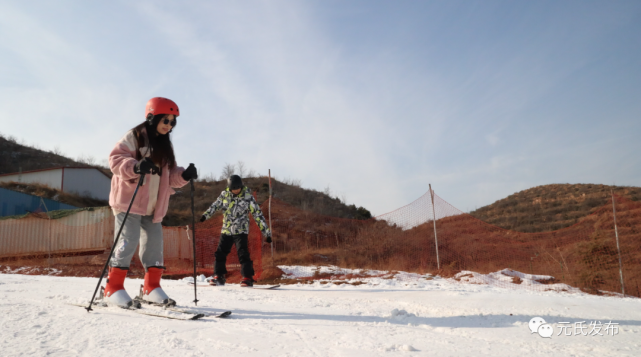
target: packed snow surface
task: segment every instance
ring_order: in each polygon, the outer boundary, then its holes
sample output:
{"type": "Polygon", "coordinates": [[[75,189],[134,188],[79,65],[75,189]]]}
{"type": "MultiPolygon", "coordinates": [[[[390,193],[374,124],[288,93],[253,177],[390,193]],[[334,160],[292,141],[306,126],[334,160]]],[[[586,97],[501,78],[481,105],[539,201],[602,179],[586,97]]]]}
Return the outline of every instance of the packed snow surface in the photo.
{"type": "MultiPolygon", "coordinates": [[[[234,312],[231,319],[206,318],[196,321],[179,321],[137,314],[117,308],[97,309],[90,313],[69,303],[88,303],[98,279],[36,275],[0,274],[0,356],[340,356],[638,356],[641,350],[641,299],[587,295],[574,290],[537,293],[529,290],[498,287],[492,280],[513,279],[499,272],[486,275],[463,271],[459,280],[399,272],[337,271],[337,267],[281,267],[288,277],[307,277],[327,273],[338,276],[323,280],[283,286],[274,290],[245,289],[233,284],[222,287],[198,286],[198,308],[210,313],[230,310],[234,312]],[[543,338],[542,327],[554,332],[550,338],[543,338]]],[[[183,281],[162,280],[165,291],[182,305],[193,306],[194,287],[183,281]]],[[[142,281],[128,278],[124,284],[131,296],[136,294],[142,281]]],[[[524,281],[542,279],[537,276],[513,275],[524,281]]]]}

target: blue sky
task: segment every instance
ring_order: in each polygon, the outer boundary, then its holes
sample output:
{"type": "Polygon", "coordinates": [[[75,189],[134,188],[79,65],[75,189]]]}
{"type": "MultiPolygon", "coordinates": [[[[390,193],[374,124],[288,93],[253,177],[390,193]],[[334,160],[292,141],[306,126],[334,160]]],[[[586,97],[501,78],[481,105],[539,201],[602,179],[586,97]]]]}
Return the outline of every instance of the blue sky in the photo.
{"type": "Polygon", "coordinates": [[[303,187],[325,190],[379,215],[405,205],[425,193],[430,182],[439,196],[466,212],[530,187],[554,183],[596,183],[640,186],[641,163],[641,1],[193,1],[29,2],[8,0],[0,3],[0,106],[3,111],[1,134],[12,135],[49,151],[57,147],[68,156],[90,155],[103,162],[117,140],[129,129],[144,120],[144,105],[149,98],[160,95],[175,100],[182,110],[173,140],[179,164],[195,163],[202,173],[219,176],[225,163],[241,161],[259,173],[300,180],[303,187]]]}

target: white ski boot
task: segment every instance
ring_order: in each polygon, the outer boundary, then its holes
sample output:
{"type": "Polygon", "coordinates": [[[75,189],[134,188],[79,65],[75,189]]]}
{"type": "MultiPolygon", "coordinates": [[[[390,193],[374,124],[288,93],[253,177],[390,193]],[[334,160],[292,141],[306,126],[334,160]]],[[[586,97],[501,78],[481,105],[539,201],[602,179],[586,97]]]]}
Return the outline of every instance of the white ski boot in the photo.
{"type": "Polygon", "coordinates": [[[168,297],[168,296],[160,286],[160,280],[164,269],[160,267],[149,267],[146,272],[143,285],[138,299],[145,303],[162,306],[176,306],[176,301],[168,297]]]}
{"type": "Polygon", "coordinates": [[[130,308],[135,304],[124,288],[124,282],[129,268],[110,267],[106,285],[103,294],[103,301],[109,305],[113,305],[125,308],[130,308]]]}

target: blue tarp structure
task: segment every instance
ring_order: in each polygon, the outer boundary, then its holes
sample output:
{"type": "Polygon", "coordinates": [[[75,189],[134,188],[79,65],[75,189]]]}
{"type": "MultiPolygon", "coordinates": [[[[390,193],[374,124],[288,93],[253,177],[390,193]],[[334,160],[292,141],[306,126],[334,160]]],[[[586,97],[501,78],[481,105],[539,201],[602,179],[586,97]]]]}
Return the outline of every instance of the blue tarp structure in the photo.
{"type": "Polygon", "coordinates": [[[32,212],[44,212],[65,209],[77,209],[78,207],[52,200],[3,188],[0,188],[0,217],[19,215],[23,215],[32,212]]]}

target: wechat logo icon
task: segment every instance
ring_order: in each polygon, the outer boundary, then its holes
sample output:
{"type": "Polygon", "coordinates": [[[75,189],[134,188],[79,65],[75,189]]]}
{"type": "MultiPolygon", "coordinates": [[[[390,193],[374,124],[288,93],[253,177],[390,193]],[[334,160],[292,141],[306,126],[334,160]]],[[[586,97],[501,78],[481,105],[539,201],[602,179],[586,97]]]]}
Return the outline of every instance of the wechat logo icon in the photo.
{"type": "Polygon", "coordinates": [[[547,324],[543,318],[539,317],[535,317],[530,320],[528,325],[531,333],[538,333],[541,337],[546,338],[551,338],[554,331],[551,325],[547,324]]]}

